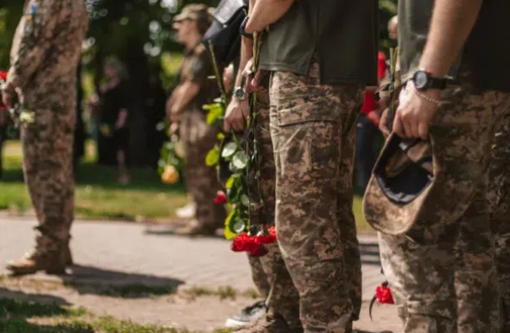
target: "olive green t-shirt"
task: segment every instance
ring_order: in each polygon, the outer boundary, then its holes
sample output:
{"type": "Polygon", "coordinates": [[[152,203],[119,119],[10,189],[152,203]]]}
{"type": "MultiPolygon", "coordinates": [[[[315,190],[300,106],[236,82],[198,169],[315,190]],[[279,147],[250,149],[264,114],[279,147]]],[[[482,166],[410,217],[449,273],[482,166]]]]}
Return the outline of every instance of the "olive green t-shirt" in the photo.
{"type": "Polygon", "coordinates": [[[177,73],[177,77],[180,85],[186,82],[194,82],[201,86],[198,94],[190,103],[187,109],[195,109],[202,110],[204,105],[212,103],[215,98],[219,97],[219,90],[215,80],[210,80],[209,77],[214,75],[214,70],[210,55],[208,53],[204,45],[200,43],[192,50],[186,53],[177,73]]]}
{"type": "MultiPolygon", "coordinates": [[[[449,76],[454,79],[461,77],[470,81],[476,87],[483,90],[491,90],[510,91],[510,30],[507,21],[510,17],[510,0],[484,0],[476,24],[459,56],[449,72],[449,76]]],[[[410,79],[418,67],[426,43],[433,11],[434,0],[399,0],[399,40],[401,72],[404,81],[410,79]]]]}
{"type": "Polygon", "coordinates": [[[378,35],[378,0],[297,0],[282,18],[268,27],[261,49],[260,68],[269,71],[287,71],[302,75],[307,75],[314,55],[317,54],[320,66],[320,79],[323,84],[336,84],[377,85],[378,35]]]}

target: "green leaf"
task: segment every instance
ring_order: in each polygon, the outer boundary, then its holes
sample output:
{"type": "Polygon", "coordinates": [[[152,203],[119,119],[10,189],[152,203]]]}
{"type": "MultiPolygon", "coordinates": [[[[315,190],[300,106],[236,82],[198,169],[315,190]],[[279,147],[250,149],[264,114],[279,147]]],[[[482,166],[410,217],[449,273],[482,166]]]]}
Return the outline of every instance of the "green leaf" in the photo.
{"type": "Polygon", "coordinates": [[[209,110],[207,117],[207,122],[209,125],[213,125],[217,123],[218,121],[224,117],[225,112],[224,107],[223,109],[221,105],[213,104],[209,110]]]}
{"type": "Polygon", "coordinates": [[[225,185],[226,189],[231,189],[233,186],[235,182],[235,179],[232,177],[230,177],[227,181],[225,185]]]}
{"type": "Polygon", "coordinates": [[[250,201],[247,195],[246,194],[242,194],[240,198],[240,202],[245,206],[249,207],[250,203],[250,201]]]}
{"type": "Polygon", "coordinates": [[[224,158],[229,158],[233,156],[236,152],[238,148],[238,145],[234,142],[229,142],[223,149],[221,155],[224,158]]]}
{"type": "Polygon", "coordinates": [[[210,150],[206,157],[206,161],[205,162],[207,166],[212,167],[218,165],[220,157],[220,154],[218,146],[216,146],[211,150],[210,150]]]}
{"type": "Polygon", "coordinates": [[[225,135],[222,133],[218,133],[217,136],[217,140],[221,141],[225,139],[225,135]]]}
{"type": "Polygon", "coordinates": [[[231,225],[236,215],[236,213],[234,209],[228,216],[225,221],[225,224],[224,235],[227,240],[229,240],[233,239],[236,235],[235,231],[233,230],[231,225]]]}
{"type": "Polygon", "coordinates": [[[238,151],[234,156],[232,162],[236,169],[241,170],[246,168],[248,163],[248,158],[247,154],[243,151],[238,151]]]}
{"type": "Polygon", "coordinates": [[[244,221],[243,220],[239,220],[234,224],[233,228],[237,234],[244,232],[246,228],[246,225],[244,221]]]}
{"type": "Polygon", "coordinates": [[[227,198],[230,203],[235,203],[236,201],[237,193],[237,189],[236,187],[232,187],[229,189],[227,189],[227,198]]]}

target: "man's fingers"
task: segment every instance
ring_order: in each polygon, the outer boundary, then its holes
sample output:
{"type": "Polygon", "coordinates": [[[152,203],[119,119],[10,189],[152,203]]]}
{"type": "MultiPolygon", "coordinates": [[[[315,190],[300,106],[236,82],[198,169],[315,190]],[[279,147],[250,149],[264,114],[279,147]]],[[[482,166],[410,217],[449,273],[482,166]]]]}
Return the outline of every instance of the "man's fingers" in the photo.
{"type": "Polygon", "coordinates": [[[409,131],[406,131],[406,132],[410,138],[418,138],[420,137],[419,132],[419,123],[415,121],[410,121],[408,120],[406,124],[409,131]]]}
{"type": "Polygon", "coordinates": [[[266,71],[262,71],[258,70],[251,82],[252,87],[255,89],[255,90],[259,88],[260,84],[264,78],[267,73],[266,71]]]}
{"type": "Polygon", "coordinates": [[[422,140],[426,140],[428,139],[429,125],[427,122],[423,122],[419,124],[419,136],[422,140]]]}
{"type": "Polygon", "coordinates": [[[402,138],[406,138],[406,136],[403,124],[399,113],[397,113],[395,117],[395,118],[393,126],[393,131],[402,138]]]}
{"type": "Polygon", "coordinates": [[[224,122],[224,128],[225,132],[229,132],[231,129],[230,123],[227,117],[226,119],[225,117],[224,122]]]}

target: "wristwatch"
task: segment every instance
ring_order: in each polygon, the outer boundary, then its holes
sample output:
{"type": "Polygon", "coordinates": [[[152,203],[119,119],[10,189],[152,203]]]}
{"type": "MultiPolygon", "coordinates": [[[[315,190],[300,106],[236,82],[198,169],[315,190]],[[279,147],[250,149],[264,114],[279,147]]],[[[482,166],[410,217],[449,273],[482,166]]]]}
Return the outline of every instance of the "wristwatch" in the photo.
{"type": "Polygon", "coordinates": [[[246,91],[243,86],[239,86],[241,87],[237,87],[233,90],[233,94],[234,98],[240,101],[243,101],[247,99],[248,97],[248,95],[246,91]]]}
{"type": "Polygon", "coordinates": [[[250,34],[246,32],[246,26],[248,22],[250,17],[248,16],[247,15],[241,24],[240,28],[240,32],[241,36],[243,36],[249,39],[254,39],[253,34],[250,34]]]}
{"type": "Polygon", "coordinates": [[[246,80],[246,76],[243,75],[242,78],[241,85],[233,89],[233,97],[238,100],[241,101],[243,101],[247,99],[248,98],[248,94],[245,88],[246,80]]]}
{"type": "Polygon", "coordinates": [[[421,70],[416,71],[412,79],[414,83],[417,90],[421,91],[425,91],[429,89],[434,89],[443,90],[447,87],[448,79],[446,78],[442,78],[434,77],[431,73],[424,69],[419,69],[421,70]]]}

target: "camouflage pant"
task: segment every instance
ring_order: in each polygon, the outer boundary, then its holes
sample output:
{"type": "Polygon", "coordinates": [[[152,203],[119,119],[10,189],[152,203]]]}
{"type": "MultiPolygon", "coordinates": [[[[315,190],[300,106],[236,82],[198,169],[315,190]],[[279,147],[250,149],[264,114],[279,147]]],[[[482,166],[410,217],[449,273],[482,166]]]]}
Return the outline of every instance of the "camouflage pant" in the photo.
{"type": "Polygon", "coordinates": [[[500,129],[496,135],[490,171],[490,183],[488,197],[490,209],[491,226],[496,237],[496,264],[498,269],[498,273],[500,292],[500,333],[510,332],[510,111],[503,116],[500,129]]]}
{"type": "Polygon", "coordinates": [[[356,120],[362,103],[363,89],[358,86],[333,86],[320,84],[318,63],[314,61],[308,76],[300,76],[287,72],[272,72],[270,95],[270,121],[276,168],[276,224],[279,245],[285,264],[300,295],[300,318],[306,332],[349,332],[353,320],[358,319],[361,302],[361,270],[360,257],[352,206],[353,199],[352,184],[355,144],[356,120]]]}
{"type": "Polygon", "coordinates": [[[389,280],[407,333],[496,332],[494,326],[498,313],[498,294],[494,261],[494,244],[488,217],[487,193],[490,152],[496,126],[510,100],[509,95],[495,92],[475,93],[470,87],[450,87],[443,94],[443,101],[431,128],[431,136],[438,167],[444,174],[443,197],[439,198],[434,207],[430,207],[439,221],[443,221],[447,232],[434,242],[423,242],[414,235],[427,236],[433,234],[425,230],[411,230],[410,234],[395,237],[380,235],[381,253],[384,270],[389,280]]]}
{"type": "Polygon", "coordinates": [[[70,230],[74,217],[74,184],[72,158],[75,120],[75,104],[73,90],[74,85],[71,80],[71,84],[65,88],[68,98],[64,96],[49,96],[48,100],[44,100],[43,107],[37,102],[41,102],[40,96],[48,96],[48,94],[42,94],[38,96],[25,96],[25,106],[35,114],[35,122],[22,127],[21,135],[23,150],[23,165],[25,181],[39,222],[37,229],[40,233],[37,238],[37,249],[40,254],[58,255],[63,253],[62,247],[67,245],[70,237],[70,230]],[[53,97],[61,100],[52,101],[53,97]]]}
{"type": "MultiPolygon", "coordinates": [[[[275,217],[275,193],[276,179],[273,147],[270,130],[269,93],[266,88],[257,94],[257,110],[254,121],[254,138],[257,142],[258,160],[257,174],[259,179],[258,183],[254,182],[250,185],[254,194],[251,199],[250,220],[252,224],[274,225],[275,217]]],[[[291,327],[301,326],[299,315],[299,295],[286,268],[278,246],[275,244],[268,247],[269,253],[261,258],[251,258],[250,260],[255,283],[266,298],[266,304],[269,312],[276,313],[282,315],[291,327]]]]}
{"type": "Polygon", "coordinates": [[[223,206],[215,204],[214,200],[221,187],[220,186],[215,168],[209,167],[205,164],[206,157],[208,153],[214,146],[217,140],[217,129],[208,125],[206,119],[204,112],[197,110],[188,110],[183,113],[180,126],[180,133],[186,156],[185,175],[186,179],[187,189],[196,204],[196,218],[200,226],[209,229],[215,229],[223,227],[226,216],[226,212],[223,206]]]}

